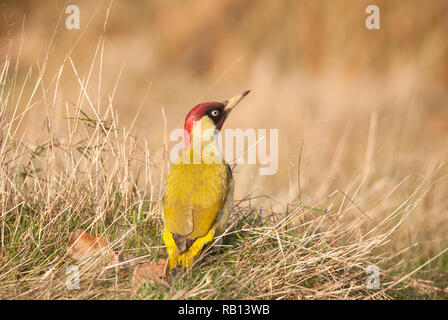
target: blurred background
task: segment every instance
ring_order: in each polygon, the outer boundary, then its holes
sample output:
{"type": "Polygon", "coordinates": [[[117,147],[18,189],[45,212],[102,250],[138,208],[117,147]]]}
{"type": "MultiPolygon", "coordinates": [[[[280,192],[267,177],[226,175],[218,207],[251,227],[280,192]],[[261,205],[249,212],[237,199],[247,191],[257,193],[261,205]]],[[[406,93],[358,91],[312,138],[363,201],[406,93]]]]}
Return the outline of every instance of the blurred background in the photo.
{"type": "MultiPolygon", "coordinates": [[[[236,199],[251,195],[267,195],[277,201],[291,201],[297,198],[300,189],[301,199],[307,203],[315,203],[339,188],[349,194],[362,206],[370,207],[410,175],[394,202],[403,201],[420,179],[448,158],[448,1],[434,0],[428,4],[418,0],[368,1],[289,0],[153,1],[1,1],[0,52],[2,59],[8,57],[17,72],[17,87],[12,94],[19,97],[23,81],[36,81],[44,68],[43,81],[33,96],[32,112],[27,113],[20,125],[24,141],[31,144],[48,139],[44,130],[47,112],[54,132],[63,136],[67,126],[66,120],[80,96],[80,87],[73,69],[74,65],[80,78],[88,82],[87,91],[99,113],[107,109],[110,99],[119,116],[120,125],[147,139],[151,156],[159,160],[163,151],[164,127],[163,109],[166,115],[167,132],[183,126],[184,118],[189,109],[199,102],[224,100],[250,88],[251,93],[226,122],[226,128],[279,128],[279,168],[276,175],[260,176],[256,165],[240,165],[235,169],[236,199]],[[65,8],[69,3],[80,7],[80,30],[65,29],[65,8]],[[372,3],[380,8],[380,30],[367,30],[365,8],[372,3]],[[47,111],[42,98],[56,101],[47,111]],[[299,169],[299,158],[302,141],[303,145],[299,169]]],[[[428,200],[429,210],[446,211],[448,205],[442,191],[446,184],[428,200]]],[[[27,84],[22,94],[27,97],[36,87],[27,84]]],[[[443,166],[434,180],[447,172],[443,166]]],[[[84,111],[94,117],[85,101],[84,111]]]]}

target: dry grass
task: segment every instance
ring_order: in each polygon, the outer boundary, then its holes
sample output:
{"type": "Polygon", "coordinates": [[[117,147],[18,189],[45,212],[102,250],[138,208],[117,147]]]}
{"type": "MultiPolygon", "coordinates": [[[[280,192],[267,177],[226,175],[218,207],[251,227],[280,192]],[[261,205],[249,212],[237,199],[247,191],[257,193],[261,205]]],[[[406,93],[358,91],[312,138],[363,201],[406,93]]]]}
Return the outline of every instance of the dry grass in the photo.
{"type": "MultiPolygon", "coordinates": [[[[8,299],[103,299],[107,298],[184,299],[372,299],[447,298],[448,272],[447,170],[444,161],[447,156],[446,95],[414,76],[419,75],[412,61],[397,65],[388,76],[371,74],[363,78],[343,78],[337,69],[328,70],[321,75],[281,70],[272,67],[272,59],[255,57],[252,65],[243,64],[246,77],[232,86],[226,72],[233,73],[238,46],[227,56],[221,56],[218,45],[210,59],[228,66],[228,70],[216,77],[212,73],[199,80],[177,65],[171,68],[187,75],[173,74],[172,85],[156,88],[126,78],[126,68],[117,57],[107,55],[106,33],[96,32],[88,55],[79,58],[79,43],[89,42],[81,31],[68,46],[58,47],[58,39],[63,31],[60,20],[55,32],[47,31],[47,50],[40,60],[31,62],[26,32],[18,33],[13,46],[4,48],[0,69],[0,202],[1,208],[0,297],[8,299]],[[161,235],[163,224],[160,211],[161,186],[169,165],[165,151],[170,147],[166,134],[178,125],[189,104],[223,95],[215,88],[223,82],[235,92],[248,88],[253,89],[244,110],[238,110],[226,125],[230,127],[255,127],[280,128],[280,168],[277,176],[257,177],[255,167],[244,165],[235,168],[236,197],[230,225],[222,249],[209,248],[193,269],[165,281],[150,282],[135,295],[130,277],[131,261],[152,261],[165,256],[161,235]],[[81,263],[81,290],[68,290],[65,285],[67,267],[76,263],[67,256],[67,246],[73,232],[80,228],[107,238],[128,269],[98,267],[92,260],[81,263]],[[367,289],[365,267],[373,263],[381,269],[381,289],[367,289]],[[170,86],[184,89],[176,99],[167,93],[170,86]]],[[[186,34],[177,35],[164,28],[168,40],[164,50],[175,55],[207,21],[197,6],[194,12],[200,17],[186,34]]],[[[100,7],[101,17],[92,16],[91,24],[109,28],[110,7],[100,7]]],[[[179,6],[154,22],[159,28],[187,9],[179,6]]],[[[240,8],[237,1],[226,1],[230,11],[240,8]]],[[[220,27],[216,33],[228,43],[232,43],[220,27]]],[[[193,58],[168,58],[187,64],[193,58]]],[[[169,77],[152,68],[152,76],[169,77]]],[[[431,46],[418,61],[434,52],[431,46]]],[[[254,12],[247,8],[248,26],[254,12]]],[[[317,47],[308,54],[315,57],[317,47]]],[[[356,69],[365,70],[360,61],[356,69]]],[[[284,47],[290,53],[297,49],[284,47]]],[[[199,64],[198,70],[209,68],[199,64]]]]}

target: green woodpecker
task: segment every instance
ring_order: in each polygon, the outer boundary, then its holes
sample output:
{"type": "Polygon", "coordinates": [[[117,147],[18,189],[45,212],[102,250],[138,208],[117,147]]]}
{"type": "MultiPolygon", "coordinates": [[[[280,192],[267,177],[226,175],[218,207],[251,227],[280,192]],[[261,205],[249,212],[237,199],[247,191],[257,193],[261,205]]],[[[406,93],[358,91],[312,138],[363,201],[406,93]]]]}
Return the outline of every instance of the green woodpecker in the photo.
{"type": "Polygon", "coordinates": [[[232,208],[234,184],[231,169],[222,157],[215,139],[217,134],[231,111],[250,91],[245,92],[224,102],[213,102],[201,103],[190,110],[185,119],[184,130],[184,145],[181,157],[173,164],[166,178],[162,202],[165,225],[163,239],[167,248],[168,257],[167,274],[176,266],[190,267],[205,245],[223,233],[232,208]]]}

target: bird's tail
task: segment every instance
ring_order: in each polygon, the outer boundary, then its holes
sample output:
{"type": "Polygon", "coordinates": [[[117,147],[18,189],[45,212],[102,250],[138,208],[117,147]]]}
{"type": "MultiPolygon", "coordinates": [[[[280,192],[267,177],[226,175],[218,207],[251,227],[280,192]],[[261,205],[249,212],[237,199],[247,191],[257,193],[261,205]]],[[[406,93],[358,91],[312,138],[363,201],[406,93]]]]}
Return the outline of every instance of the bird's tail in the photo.
{"type": "Polygon", "coordinates": [[[163,235],[163,239],[167,248],[168,255],[169,257],[167,275],[175,266],[179,265],[187,268],[191,266],[194,258],[198,255],[206,243],[212,242],[215,233],[214,228],[211,228],[209,232],[203,237],[197,238],[189,248],[185,251],[179,254],[178,249],[175,243],[174,239],[169,231],[165,228],[163,235]]]}

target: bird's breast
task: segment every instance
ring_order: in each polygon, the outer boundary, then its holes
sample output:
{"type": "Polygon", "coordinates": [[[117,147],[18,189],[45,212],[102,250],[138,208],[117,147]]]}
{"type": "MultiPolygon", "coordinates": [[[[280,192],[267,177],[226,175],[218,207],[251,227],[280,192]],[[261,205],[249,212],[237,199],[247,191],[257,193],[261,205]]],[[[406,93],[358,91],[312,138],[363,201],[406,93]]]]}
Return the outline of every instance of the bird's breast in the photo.
{"type": "Polygon", "coordinates": [[[207,233],[219,214],[223,206],[227,194],[229,190],[229,183],[231,179],[231,172],[226,163],[216,163],[208,164],[204,163],[196,164],[192,164],[176,163],[171,169],[166,180],[163,204],[166,223],[171,232],[179,234],[187,235],[192,238],[203,236],[207,233]]]}

